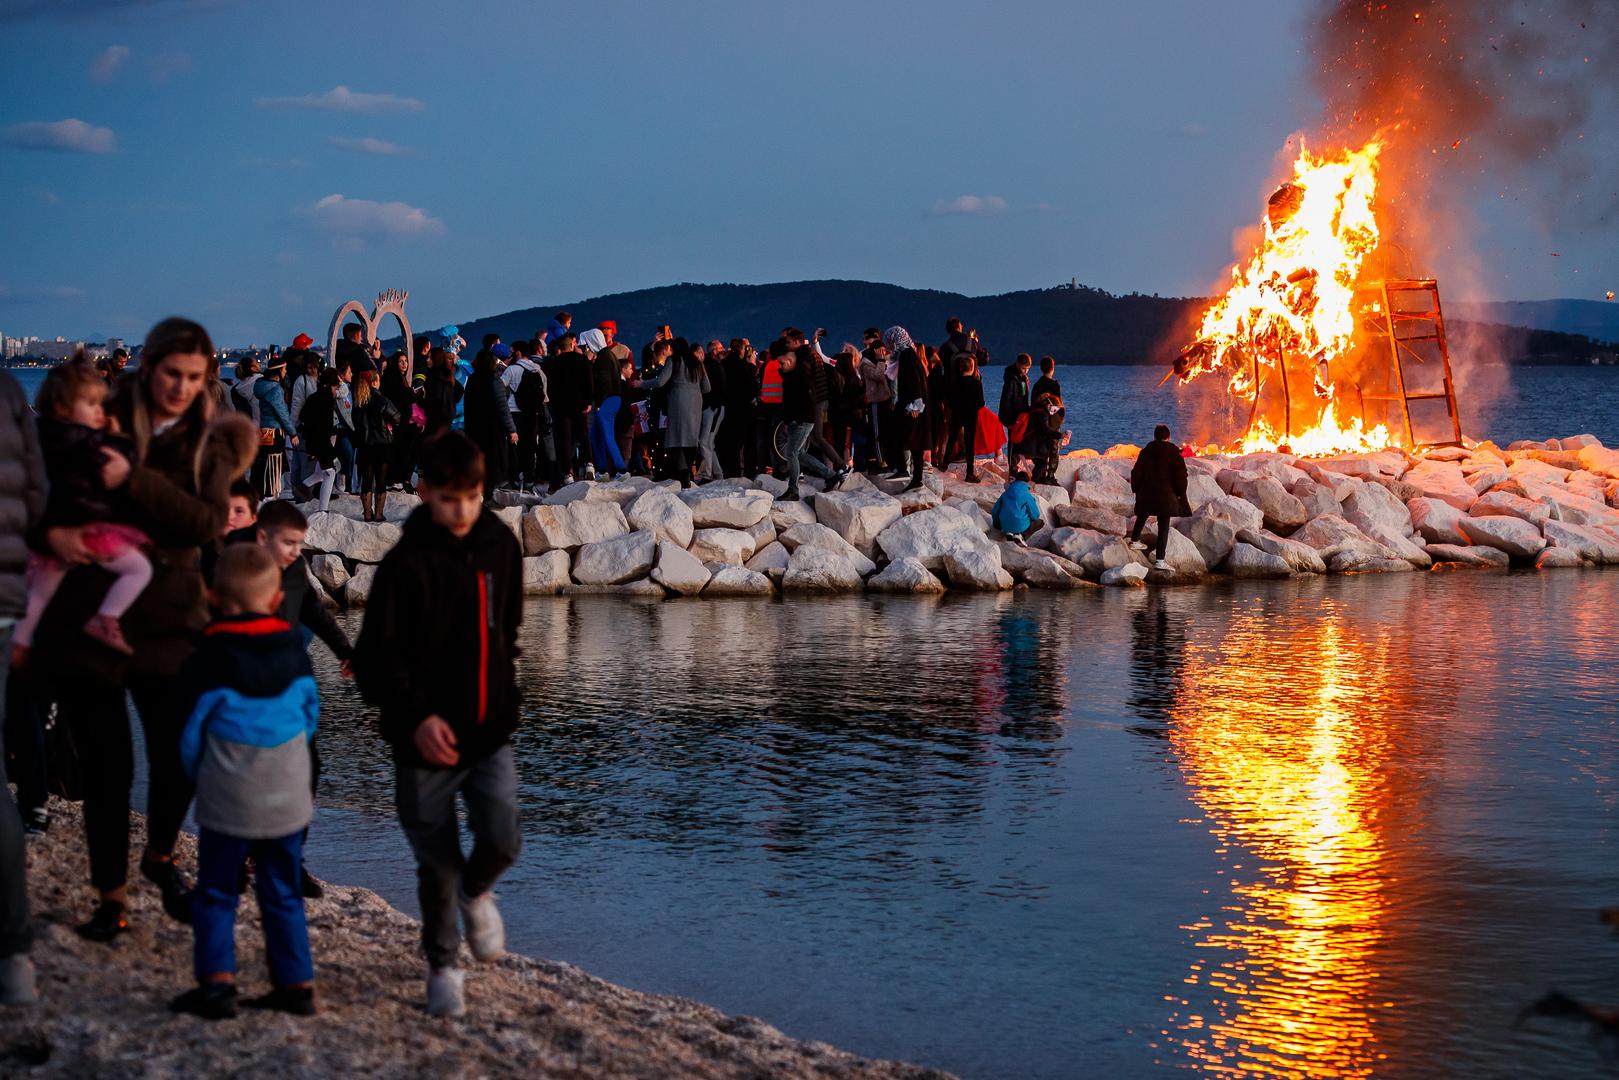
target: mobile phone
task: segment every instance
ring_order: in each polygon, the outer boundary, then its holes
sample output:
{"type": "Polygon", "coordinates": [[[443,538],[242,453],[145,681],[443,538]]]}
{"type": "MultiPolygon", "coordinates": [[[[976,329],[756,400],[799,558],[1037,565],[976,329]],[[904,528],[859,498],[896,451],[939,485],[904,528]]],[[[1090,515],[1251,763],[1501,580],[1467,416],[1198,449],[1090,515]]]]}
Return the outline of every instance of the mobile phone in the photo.
{"type": "Polygon", "coordinates": [[[665,338],[672,338],[672,328],[668,323],[660,327],[659,333],[665,338]]]}

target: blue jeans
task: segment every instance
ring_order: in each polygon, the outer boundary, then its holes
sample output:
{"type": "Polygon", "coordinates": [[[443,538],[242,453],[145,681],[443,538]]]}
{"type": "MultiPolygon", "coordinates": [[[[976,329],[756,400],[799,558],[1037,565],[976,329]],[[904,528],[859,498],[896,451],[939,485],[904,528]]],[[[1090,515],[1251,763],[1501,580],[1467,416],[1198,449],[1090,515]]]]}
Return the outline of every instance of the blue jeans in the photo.
{"type": "Polygon", "coordinates": [[[614,472],[623,472],[626,467],[618,446],[615,429],[617,416],[623,400],[617,396],[607,398],[591,412],[589,419],[589,435],[593,459],[597,468],[604,471],[610,468],[614,472]]]}
{"type": "MultiPolygon", "coordinates": [[[[5,749],[0,745],[0,791],[5,794],[0,800],[0,959],[29,952],[31,937],[26,880],[26,857],[21,819],[6,783],[4,767],[5,749]]],[[[4,709],[6,681],[9,674],[13,625],[0,626],[0,710],[4,709]]]]}
{"type": "Polygon", "coordinates": [[[832,475],[830,470],[816,457],[806,452],[805,448],[816,426],[811,422],[788,422],[785,452],[788,491],[796,493],[801,469],[825,480],[832,475]]]}
{"type": "Polygon", "coordinates": [[[277,988],[312,982],[313,971],[300,878],[303,832],[275,839],[243,839],[201,828],[198,839],[198,873],[193,899],[194,965],[198,982],[207,981],[210,975],[236,972],[235,929],[239,875],[249,855],[255,861],[255,882],[272,984],[277,988]]]}

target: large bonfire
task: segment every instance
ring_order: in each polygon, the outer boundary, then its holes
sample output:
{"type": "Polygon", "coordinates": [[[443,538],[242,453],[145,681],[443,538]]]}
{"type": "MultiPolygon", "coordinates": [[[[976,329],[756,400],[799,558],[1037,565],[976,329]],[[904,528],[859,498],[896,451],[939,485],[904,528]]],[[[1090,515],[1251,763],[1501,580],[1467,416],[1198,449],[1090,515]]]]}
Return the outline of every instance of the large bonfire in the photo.
{"type": "Polygon", "coordinates": [[[1184,381],[1215,372],[1227,377],[1229,394],[1250,404],[1250,422],[1239,444],[1244,453],[1287,447],[1295,453],[1313,454],[1382,449],[1394,441],[1385,425],[1367,426],[1344,405],[1334,375],[1356,344],[1358,326],[1356,297],[1364,264],[1381,241],[1376,209],[1378,162],[1384,143],[1376,139],[1361,147],[1317,155],[1302,147],[1293,167],[1293,177],[1274,192],[1268,202],[1262,238],[1250,256],[1233,267],[1231,287],[1203,314],[1197,341],[1178,357],[1174,371],[1184,381]],[[1258,406],[1265,391],[1285,401],[1282,422],[1258,406]]]}

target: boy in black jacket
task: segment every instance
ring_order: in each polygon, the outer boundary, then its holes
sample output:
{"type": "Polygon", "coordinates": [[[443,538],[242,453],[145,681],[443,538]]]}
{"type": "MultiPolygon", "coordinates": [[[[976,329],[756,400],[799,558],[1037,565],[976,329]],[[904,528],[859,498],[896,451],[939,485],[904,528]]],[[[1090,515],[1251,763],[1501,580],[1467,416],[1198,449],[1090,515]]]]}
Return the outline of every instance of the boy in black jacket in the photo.
{"type": "Polygon", "coordinates": [[[521,553],[510,529],[483,507],[484,460],[480,450],[461,433],[451,431],[432,439],[423,449],[419,467],[421,506],[407,519],[402,538],[378,567],[356,652],[355,668],[362,694],[381,709],[381,728],[395,755],[397,812],[417,862],[429,1014],[456,1017],[464,1013],[457,921],[458,906],[473,957],[484,962],[498,958],[504,952],[504,929],[490,889],[515,860],[520,846],[513,753],[509,740],[517,724],[516,637],[522,616],[521,553]],[[475,841],[470,856],[463,856],[455,806],[460,793],[475,841]]]}

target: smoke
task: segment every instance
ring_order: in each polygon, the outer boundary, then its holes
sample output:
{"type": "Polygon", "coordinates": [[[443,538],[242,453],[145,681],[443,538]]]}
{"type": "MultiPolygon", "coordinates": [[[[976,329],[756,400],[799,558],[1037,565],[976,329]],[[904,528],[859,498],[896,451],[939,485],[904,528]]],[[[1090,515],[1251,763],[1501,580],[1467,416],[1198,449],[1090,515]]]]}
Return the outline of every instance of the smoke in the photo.
{"type": "Polygon", "coordinates": [[[1619,221],[1619,186],[1612,182],[1614,107],[1619,104],[1619,21],[1614,0],[1441,0],[1384,3],[1379,0],[1329,0],[1314,29],[1313,46],[1326,113],[1320,134],[1331,143],[1358,145],[1380,132],[1389,140],[1382,169],[1397,194],[1393,206],[1394,243],[1406,249],[1406,259],[1418,259],[1413,244],[1453,246],[1458,230],[1472,227],[1471,205],[1481,195],[1517,199],[1552,232],[1619,221]]]}

